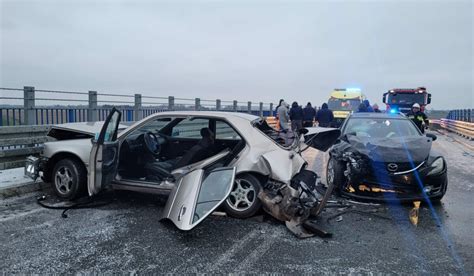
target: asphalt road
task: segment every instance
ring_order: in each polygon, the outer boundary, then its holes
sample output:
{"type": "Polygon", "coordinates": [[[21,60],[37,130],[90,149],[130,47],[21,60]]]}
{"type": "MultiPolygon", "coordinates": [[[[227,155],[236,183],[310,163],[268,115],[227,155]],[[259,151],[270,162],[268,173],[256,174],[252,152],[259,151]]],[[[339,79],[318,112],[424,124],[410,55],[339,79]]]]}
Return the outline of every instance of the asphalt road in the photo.
{"type": "MultiPolygon", "coordinates": [[[[301,240],[296,238],[280,223],[268,217],[245,220],[238,220],[227,217],[211,216],[191,232],[181,232],[171,224],[157,221],[166,199],[158,197],[129,193],[118,193],[108,195],[114,201],[106,206],[89,209],[69,210],[67,218],[62,218],[60,210],[45,209],[37,205],[35,199],[39,193],[3,200],[0,207],[0,272],[5,273],[148,273],[152,272],[187,273],[197,272],[222,273],[351,273],[474,274],[474,263],[471,256],[474,251],[472,198],[474,194],[473,171],[474,153],[447,136],[440,136],[434,147],[444,153],[448,161],[449,179],[448,192],[441,204],[430,209],[426,204],[420,208],[420,223],[415,227],[408,221],[408,212],[411,206],[361,205],[355,203],[353,209],[365,212],[344,214],[338,219],[326,220],[341,211],[337,208],[327,209],[319,220],[320,226],[333,233],[333,238],[323,239],[317,237],[301,240]]],[[[312,166],[321,173],[324,154],[308,155],[315,161],[312,166]]],[[[46,200],[51,203],[57,202],[53,196],[46,200]]]]}

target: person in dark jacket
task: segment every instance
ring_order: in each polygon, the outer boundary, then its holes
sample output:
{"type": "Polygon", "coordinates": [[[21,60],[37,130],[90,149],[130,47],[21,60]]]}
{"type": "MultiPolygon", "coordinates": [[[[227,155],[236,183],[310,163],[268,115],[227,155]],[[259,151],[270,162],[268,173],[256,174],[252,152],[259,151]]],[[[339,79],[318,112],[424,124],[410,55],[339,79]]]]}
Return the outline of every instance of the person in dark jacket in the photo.
{"type": "Polygon", "coordinates": [[[368,112],[367,109],[367,105],[366,107],[365,103],[362,102],[361,104],[360,102],[357,112],[368,112]]]}
{"type": "Polygon", "coordinates": [[[289,114],[291,122],[291,127],[294,132],[298,132],[302,127],[303,117],[303,109],[299,106],[297,102],[293,102],[289,114]]]}
{"type": "Polygon", "coordinates": [[[364,100],[363,103],[365,104],[366,108],[367,111],[365,112],[370,112],[374,112],[374,111],[370,104],[369,100],[364,100]]]}
{"type": "Polygon", "coordinates": [[[303,110],[303,127],[311,127],[313,126],[313,122],[316,115],[316,111],[315,110],[312,106],[310,102],[308,102],[306,107],[303,110]]]}
{"type": "Polygon", "coordinates": [[[381,113],[381,110],[380,110],[378,105],[375,103],[373,106],[373,111],[376,113],[381,113]]]}
{"type": "Polygon", "coordinates": [[[420,106],[417,102],[412,106],[412,110],[407,113],[407,117],[412,120],[415,124],[420,130],[423,134],[425,132],[425,128],[428,128],[429,122],[428,118],[425,113],[420,110],[420,106]],[[424,123],[424,128],[423,126],[424,123]]]}
{"type": "Polygon", "coordinates": [[[334,117],[333,113],[328,107],[327,103],[323,103],[321,108],[316,114],[315,120],[319,122],[318,123],[319,127],[330,127],[334,119],[334,117]]]}

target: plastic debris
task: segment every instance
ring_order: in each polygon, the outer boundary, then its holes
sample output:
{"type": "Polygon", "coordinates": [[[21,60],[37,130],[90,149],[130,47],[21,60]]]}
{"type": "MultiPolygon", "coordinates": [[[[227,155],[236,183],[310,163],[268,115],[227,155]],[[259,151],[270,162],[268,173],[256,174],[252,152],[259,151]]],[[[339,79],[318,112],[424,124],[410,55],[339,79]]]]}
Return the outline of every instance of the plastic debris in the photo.
{"type": "Polygon", "coordinates": [[[409,215],[410,222],[415,226],[417,226],[419,219],[419,213],[420,201],[413,201],[414,207],[410,210],[409,215]]]}

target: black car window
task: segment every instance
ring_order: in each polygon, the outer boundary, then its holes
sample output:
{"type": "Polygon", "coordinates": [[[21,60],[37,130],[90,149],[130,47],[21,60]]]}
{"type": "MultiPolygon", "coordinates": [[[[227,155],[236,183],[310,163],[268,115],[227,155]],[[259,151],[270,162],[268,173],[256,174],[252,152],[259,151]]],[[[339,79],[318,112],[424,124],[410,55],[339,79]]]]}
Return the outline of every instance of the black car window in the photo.
{"type": "Polygon", "coordinates": [[[225,122],[221,121],[216,121],[216,139],[229,140],[241,140],[241,138],[239,134],[229,125],[225,122]]]}
{"type": "Polygon", "coordinates": [[[416,136],[420,134],[416,127],[410,120],[406,119],[380,118],[350,118],[347,123],[344,129],[343,134],[351,134],[362,137],[387,138],[403,137],[410,136],[416,136]]]}
{"type": "Polygon", "coordinates": [[[208,128],[209,126],[209,119],[199,118],[187,118],[182,120],[172,128],[171,136],[175,137],[190,138],[201,138],[201,136],[200,132],[202,128],[208,128]]]}

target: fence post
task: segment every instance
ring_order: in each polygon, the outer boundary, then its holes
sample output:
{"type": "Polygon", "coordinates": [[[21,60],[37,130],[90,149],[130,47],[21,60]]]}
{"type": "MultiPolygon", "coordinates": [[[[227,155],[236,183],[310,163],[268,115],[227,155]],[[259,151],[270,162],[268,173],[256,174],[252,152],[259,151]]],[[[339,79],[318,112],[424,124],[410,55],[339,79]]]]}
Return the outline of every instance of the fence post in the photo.
{"type": "Polygon", "coordinates": [[[473,110],[472,109],[468,109],[468,114],[469,122],[473,122],[472,121],[473,110]]]}
{"type": "Polygon", "coordinates": [[[248,107],[247,105],[248,109],[248,113],[251,113],[252,104],[251,101],[248,101],[248,107]]]}
{"type": "Polygon", "coordinates": [[[221,110],[221,101],[222,100],[218,99],[216,101],[216,109],[217,111],[221,110]]]}
{"type": "MultiPolygon", "coordinates": [[[[36,119],[35,100],[35,88],[33,87],[28,86],[24,86],[24,124],[29,125],[35,125],[36,123],[36,119]]],[[[15,118],[12,119],[15,120],[15,118]]],[[[21,122],[18,123],[21,124],[21,122]]]]}
{"type": "Polygon", "coordinates": [[[89,91],[88,100],[87,120],[89,122],[95,122],[98,120],[97,107],[97,91],[89,91]]]}
{"type": "Polygon", "coordinates": [[[237,110],[237,103],[238,103],[235,99],[233,102],[233,111],[236,112],[237,110]]]}
{"type": "Polygon", "coordinates": [[[200,110],[200,98],[195,98],[195,110],[198,111],[200,110]]]}
{"type": "Polygon", "coordinates": [[[174,110],[174,96],[169,96],[168,99],[168,110],[174,110]]]}
{"type": "Polygon", "coordinates": [[[263,117],[263,102],[260,102],[259,105],[259,116],[262,117],[263,117]]]}
{"type": "Polygon", "coordinates": [[[134,97],[134,121],[138,121],[142,119],[141,112],[140,113],[142,106],[142,95],[140,94],[135,94],[134,97]]]}
{"type": "Polygon", "coordinates": [[[273,111],[273,103],[270,103],[270,111],[269,116],[272,117],[274,116],[273,111]]]}

